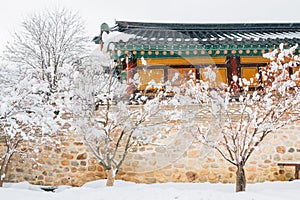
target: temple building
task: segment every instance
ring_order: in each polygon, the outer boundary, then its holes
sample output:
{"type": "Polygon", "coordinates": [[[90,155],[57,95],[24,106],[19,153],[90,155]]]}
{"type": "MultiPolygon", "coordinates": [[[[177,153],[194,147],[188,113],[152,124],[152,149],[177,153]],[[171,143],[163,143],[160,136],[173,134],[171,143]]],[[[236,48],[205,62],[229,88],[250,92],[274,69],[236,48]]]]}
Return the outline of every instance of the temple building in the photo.
{"type": "MultiPolygon", "coordinates": [[[[259,87],[262,80],[256,77],[261,68],[267,65],[269,60],[263,57],[264,54],[278,48],[280,44],[284,44],[287,48],[293,46],[300,42],[300,23],[248,23],[214,24],[168,23],[152,23],[121,21],[116,21],[116,25],[110,29],[106,23],[102,23],[100,35],[96,37],[92,40],[102,48],[104,43],[102,36],[104,32],[110,34],[114,32],[126,33],[132,36],[127,42],[122,40],[104,45],[115,60],[120,61],[120,77],[130,79],[134,73],[138,73],[142,81],[141,85],[134,91],[144,90],[150,80],[163,84],[169,81],[174,85],[177,85],[191,77],[191,72],[193,72],[195,81],[205,79],[203,72],[206,67],[211,66],[217,73],[217,82],[230,86],[234,76],[241,78],[245,78],[252,81],[250,87],[254,89],[259,87]],[[121,62],[125,57],[129,62],[121,62]],[[175,80],[174,75],[181,75],[175,80]]],[[[296,48],[296,55],[300,52],[300,48],[296,48]]]]}

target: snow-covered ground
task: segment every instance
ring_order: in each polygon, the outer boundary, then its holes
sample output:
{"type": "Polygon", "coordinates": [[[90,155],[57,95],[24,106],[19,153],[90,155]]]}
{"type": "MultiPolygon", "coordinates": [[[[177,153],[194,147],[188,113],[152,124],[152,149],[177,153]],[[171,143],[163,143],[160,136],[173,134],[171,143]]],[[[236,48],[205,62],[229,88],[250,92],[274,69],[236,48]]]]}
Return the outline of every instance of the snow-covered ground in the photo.
{"type": "Polygon", "coordinates": [[[46,192],[42,190],[37,186],[31,185],[25,182],[10,184],[6,183],[3,188],[0,188],[0,199],[3,200],[110,200],[176,200],[230,200],[281,200],[285,199],[292,200],[300,199],[300,181],[284,182],[271,182],[252,184],[247,184],[247,192],[234,193],[235,187],[233,184],[221,184],[199,183],[174,183],[152,184],[148,185],[144,184],[138,184],[121,181],[116,181],[115,187],[105,187],[105,180],[90,182],[81,187],[75,187],[61,186],[54,192],[46,192]]]}

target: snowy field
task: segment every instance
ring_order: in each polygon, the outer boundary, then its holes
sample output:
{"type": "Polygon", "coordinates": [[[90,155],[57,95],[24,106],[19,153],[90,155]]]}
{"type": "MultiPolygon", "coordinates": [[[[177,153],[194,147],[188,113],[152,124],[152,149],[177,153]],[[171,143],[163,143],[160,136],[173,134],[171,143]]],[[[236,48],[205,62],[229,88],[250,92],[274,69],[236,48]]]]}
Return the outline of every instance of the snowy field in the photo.
{"type": "Polygon", "coordinates": [[[284,182],[272,182],[253,184],[248,184],[246,192],[234,193],[235,187],[233,184],[221,184],[199,183],[174,183],[152,184],[148,185],[144,184],[138,184],[120,181],[116,181],[116,185],[113,187],[107,188],[104,181],[96,181],[85,184],[81,187],[60,186],[55,192],[46,192],[42,190],[37,186],[31,185],[25,182],[13,184],[5,183],[4,188],[0,188],[0,199],[3,200],[176,200],[174,199],[183,200],[285,200],[283,199],[293,200],[300,199],[300,181],[284,182]]]}

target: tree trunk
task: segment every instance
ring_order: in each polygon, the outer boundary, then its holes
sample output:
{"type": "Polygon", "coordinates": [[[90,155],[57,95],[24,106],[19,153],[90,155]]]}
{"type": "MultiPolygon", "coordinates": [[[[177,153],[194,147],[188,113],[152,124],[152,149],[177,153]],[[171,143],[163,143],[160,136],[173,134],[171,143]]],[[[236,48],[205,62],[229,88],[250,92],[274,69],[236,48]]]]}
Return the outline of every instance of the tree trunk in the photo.
{"type": "Polygon", "coordinates": [[[3,161],[3,162],[0,167],[0,188],[3,187],[4,180],[7,169],[7,167],[5,167],[9,164],[6,163],[6,157],[3,161]]]}
{"type": "Polygon", "coordinates": [[[246,178],[244,169],[244,165],[239,165],[237,166],[236,177],[236,192],[238,192],[245,191],[246,187],[246,178]]]}
{"type": "Polygon", "coordinates": [[[9,162],[7,158],[8,155],[5,155],[3,159],[2,157],[2,162],[0,166],[0,187],[4,187],[3,186],[5,175],[7,171],[8,162],[9,162]]]}
{"type": "Polygon", "coordinates": [[[2,159],[2,162],[0,168],[0,187],[3,187],[4,180],[7,173],[9,164],[14,153],[9,153],[9,147],[6,154],[2,159]]]}
{"type": "Polygon", "coordinates": [[[114,186],[115,176],[114,171],[113,173],[113,169],[109,169],[111,170],[106,170],[107,179],[106,186],[114,186]]]}
{"type": "Polygon", "coordinates": [[[0,188],[4,186],[3,185],[4,179],[3,181],[1,177],[0,180],[0,188]]]}

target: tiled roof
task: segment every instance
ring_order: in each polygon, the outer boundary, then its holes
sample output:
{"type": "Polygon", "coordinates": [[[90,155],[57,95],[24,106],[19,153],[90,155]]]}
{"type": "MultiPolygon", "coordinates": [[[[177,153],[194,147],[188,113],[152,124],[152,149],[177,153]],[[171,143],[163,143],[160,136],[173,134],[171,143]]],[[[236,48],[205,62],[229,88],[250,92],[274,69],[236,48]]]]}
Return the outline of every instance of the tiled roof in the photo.
{"type": "Polygon", "coordinates": [[[179,42],[189,42],[193,41],[199,43],[207,43],[212,44],[237,42],[262,41],[270,40],[271,41],[275,39],[283,41],[287,40],[296,42],[300,42],[300,23],[269,23],[253,24],[249,23],[239,24],[190,24],[168,23],[149,23],[133,22],[117,21],[117,26],[112,29],[114,31],[118,31],[136,35],[134,41],[151,42],[149,43],[157,42],[161,43],[166,41],[179,42]]]}
{"type": "Polygon", "coordinates": [[[271,49],[277,48],[280,43],[284,43],[291,46],[300,43],[300,23],[252,23],[218,24],[197,24],[175,23],[147,23],[139,22],[117,21],[116,26],[111,29],[111,31],[117,31],[135,35],[135,36],[125,43],[125,42],[116,43],[116,48],[122,50],[136,51],[149,50],[165,51],[176,50],[214,50],[242,50],[242,52],[257,50],[255,51],[267,51],[271,49]]]}

